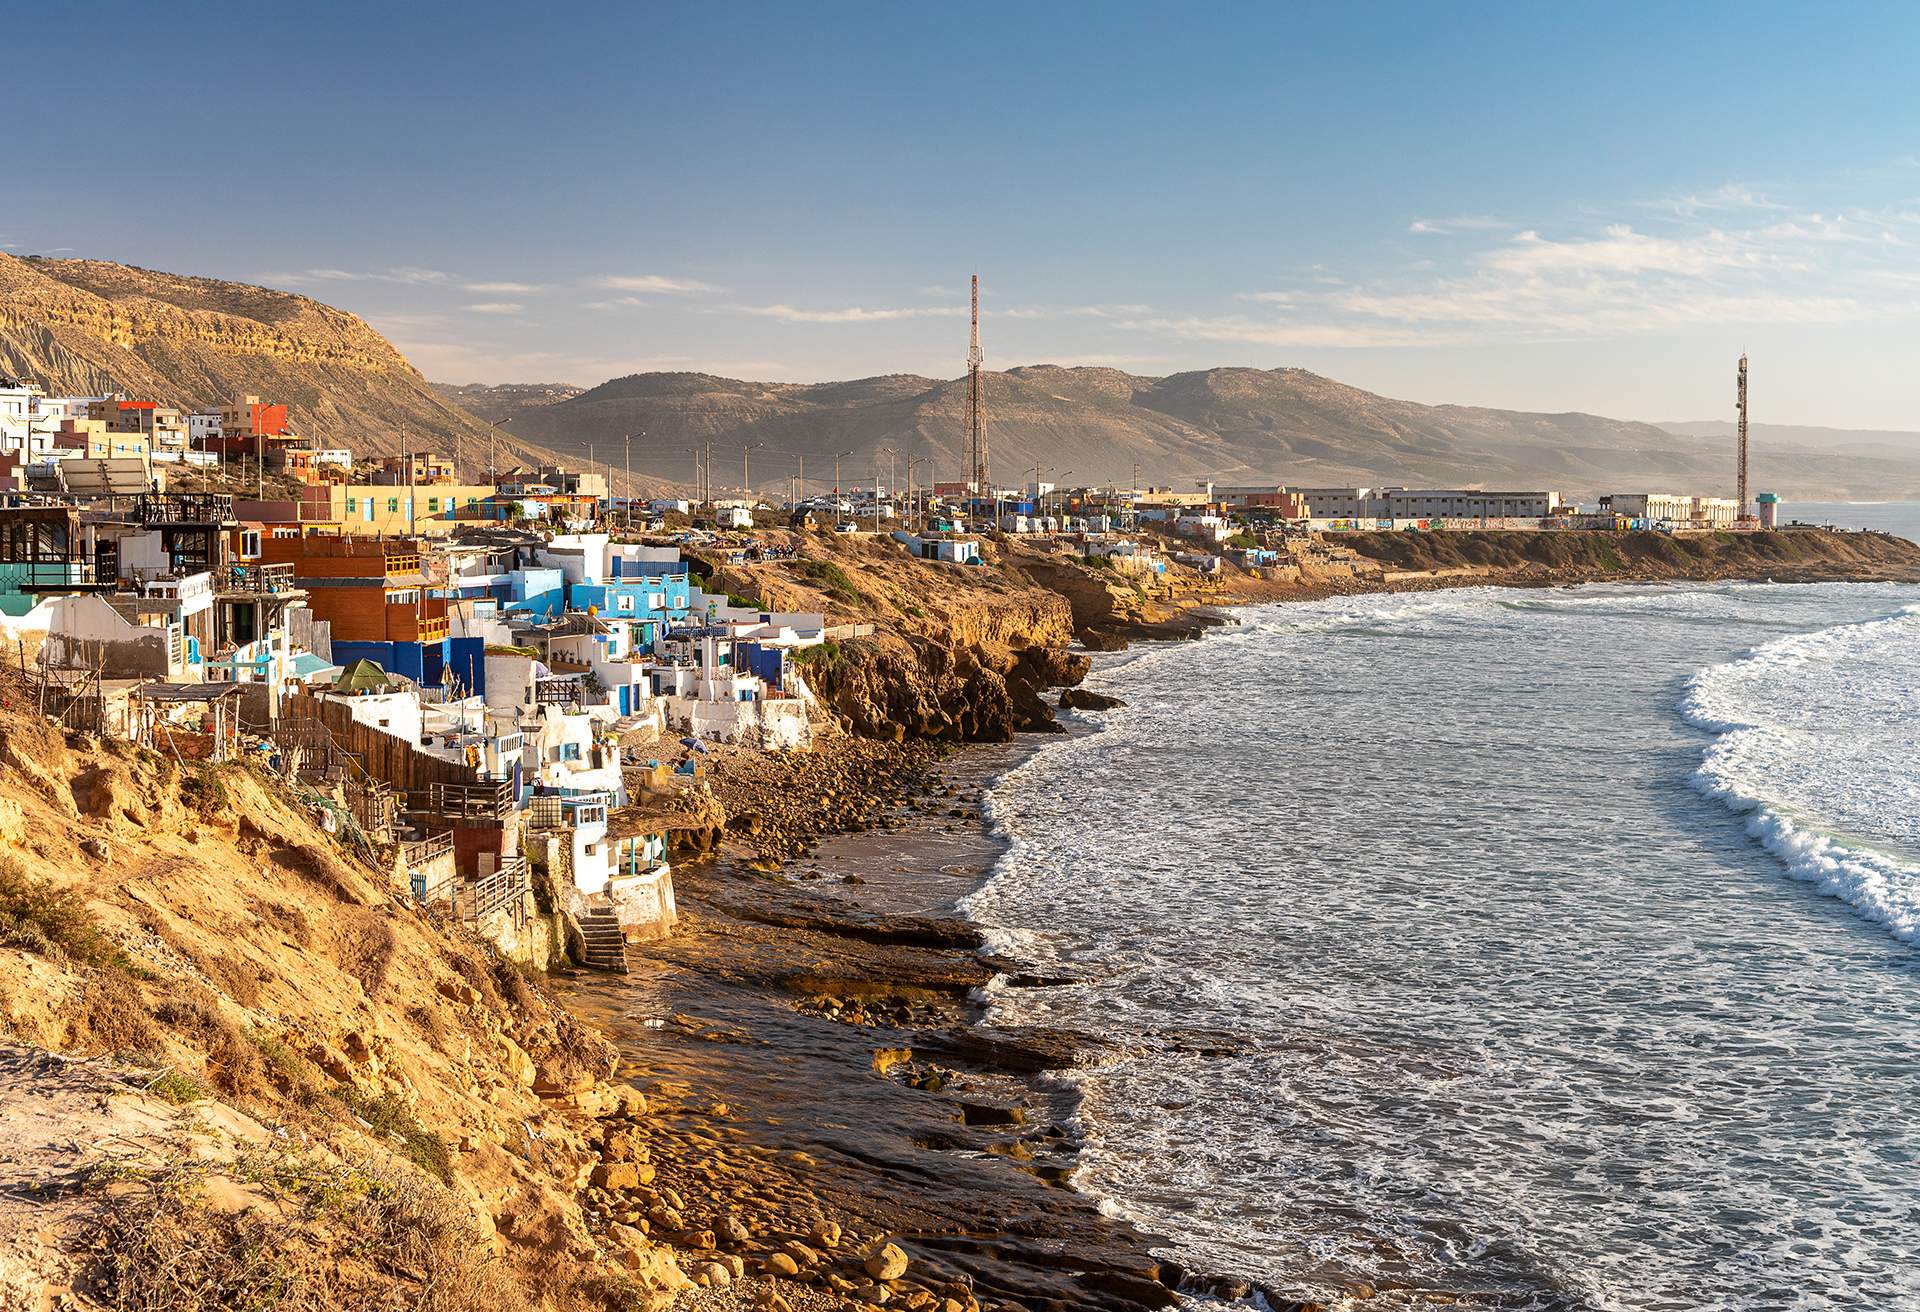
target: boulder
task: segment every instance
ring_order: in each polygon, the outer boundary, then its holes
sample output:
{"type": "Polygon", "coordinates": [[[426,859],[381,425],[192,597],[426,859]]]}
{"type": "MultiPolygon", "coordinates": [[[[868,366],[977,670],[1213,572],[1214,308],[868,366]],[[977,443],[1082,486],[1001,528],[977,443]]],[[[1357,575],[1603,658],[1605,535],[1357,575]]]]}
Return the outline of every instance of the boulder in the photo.
{"type": "Polygon", "coordinates": [[[904,1275],[910,1263],[905,1252],[889,1241],[867,1256],[863,1263],[863,1267],[867,1274],[877,1281],[898,1279],[904,1275]]]}
{"type": "Polygon", "coordinates": [[[1076,687],[1062,690],[1059,696],[1059,706],[1063,709],[1092,710],[1106,710],[1126,705],[1119,699],[1076,687]]]}
{"type": "Polygon", "coordinates": [[[608,1191],[629,1190],[639,1187],[641,1183],[638,1164],[629,1161],[625,1162],[602,1162],[593,1167],[590,1180],[595,1187],[608,1191]]]}

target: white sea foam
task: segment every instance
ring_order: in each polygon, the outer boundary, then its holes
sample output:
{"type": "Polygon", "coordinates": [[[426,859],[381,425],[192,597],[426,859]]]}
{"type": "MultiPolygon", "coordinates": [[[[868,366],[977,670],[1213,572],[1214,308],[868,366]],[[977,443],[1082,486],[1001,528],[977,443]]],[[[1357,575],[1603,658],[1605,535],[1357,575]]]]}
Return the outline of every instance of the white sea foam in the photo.
{"type": "Polygon", "coordinates": [[[1848,904],[1905,943],[1920,939],[1920,865],[1899,850],[1914,834],[1920,795],[1909,772],[1920,750],[1920,696],[1915,692],[1915,655],[1920,649],[1920,607],[1908,606],[1890,616],[1776,639],[1752,649],[1738,660],[1709,668],[1690,678],[1679,708],[1685,720],[1719,735],[1689,780],[1696,789],[1746,817],[1746,831],[1780,860],[1789,874],[1848,904]]]}
{"type": "Polygon", "coordinates": [[[1715,808],[1674,800],[1672,785],[1698,766],[1750,822],[1774,817],[1809,839],[1766,834],[1801,863],[1829,860],[1857,899],[1874,885],[1858,861],[1883,858],[1889,899],[1920,860],[1915,627],[1831,629],[1917,599],[1912,587],[1719,586],[1391,595],[1249,610],[1208,640],[1097,657],[1090,685],[1127,700],[1094,730],[1054,740],[994,784],[991,812],[1009,850],[966,909],[1017,957],[1085,981],[1037,988],[1003,980],[986,994],[996,1023],[1072,1027],[1115,1041],[1115,1062],[1060,1077],[1082,1090],[1086,1142],[1076,1187],[1160,1235],[1190,1270],[1246,1275],[1304,1300],[1330,1302],[1355,1280],[1454,1289],[1505,1308],[1760,1307],[1790,1287],[1808,1308],[1920,1304],[1920,1243],[1887,1225],[1910,1208],[1920,1125],[1920,985],[1879,926],[1818,908],[1715,808]],[[1694,674],[1687,719],[1715,735],[1707,745],[1672,710],[1678,682],[1694,674]],[[1786,627],[1808,635],[1701,672],[1786,627]]]}

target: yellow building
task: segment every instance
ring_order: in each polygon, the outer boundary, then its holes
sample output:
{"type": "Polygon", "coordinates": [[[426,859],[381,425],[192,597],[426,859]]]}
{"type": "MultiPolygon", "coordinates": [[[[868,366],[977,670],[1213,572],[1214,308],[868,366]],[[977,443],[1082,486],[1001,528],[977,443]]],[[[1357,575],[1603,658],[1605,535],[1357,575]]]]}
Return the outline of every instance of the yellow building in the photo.
{"type": "Polygon", "coordinates": [[[430,484],[412,487],[369,484],[336,484],[326,489],[330,497],[330,520],[338,522],[343,532],[352,536],[440,535],[450,533],[455,525],[451,513],[460,507],[482,503],[496,491],[492,485],[430,484]]]}

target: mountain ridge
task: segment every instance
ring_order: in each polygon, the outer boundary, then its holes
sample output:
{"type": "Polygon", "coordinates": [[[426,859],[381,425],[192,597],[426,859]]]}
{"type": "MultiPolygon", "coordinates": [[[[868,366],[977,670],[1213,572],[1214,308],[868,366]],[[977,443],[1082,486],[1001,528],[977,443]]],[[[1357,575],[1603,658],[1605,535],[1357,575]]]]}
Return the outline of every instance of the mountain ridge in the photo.
{"type": "MultiPolygon", "coordinates": [[[[1042,480],[1125,483],[1135,475],[1150,481],[1286,482],[1297,486],[1367,484],[1549,488],[1587,498],[1604,491],[1660,489],[1732,495],[1732,443],[1580,411],[1534,412],[1455,404],[1429,405],[1378,395],[1301,368],[1214,368],[1151,377],[1100,366],[1031,365],[983,374],[987,431],[997,482],[1012,483],[1039,461],[1042,480]]],[[[896,480],[908,458],[930,463],[935,480],[963,477],[966,381],[897,373],[823,383],[762,382],[680,371],[627,374],[551,404],[525,407],[514,418],[519,434],[565,452],[619,452],[632,433],[634,468],[683,479],[692,477],[695,449],[711,443],[716,485],[737,488],[728,454],[745,452],[757,492],[783,491],[804,460],[809,486],[826,486],[835,454],[842,452],[842,482],[867,482],[893,449],[896,480]]],[[[1755,440],[1755,484],[1802,500],[1872,491],[1920,496],[1920,451],[1824,449],[1818,444],[1755,440]]]]}

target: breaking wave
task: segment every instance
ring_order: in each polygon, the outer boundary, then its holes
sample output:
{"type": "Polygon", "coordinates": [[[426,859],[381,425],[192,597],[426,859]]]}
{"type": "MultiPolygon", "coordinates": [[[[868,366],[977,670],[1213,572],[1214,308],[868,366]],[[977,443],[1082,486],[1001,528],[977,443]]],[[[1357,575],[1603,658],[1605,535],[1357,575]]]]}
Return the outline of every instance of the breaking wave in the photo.
{"type": "Polygon", "coordinates": [[[1908,606],[1890,616],[1784,637],[1757,646],[1737,660],[1703,670],[1689,680],[1678,710],[1686,721],[1718,735],[1689,779],[1694,788],[1746,817],[1745,830],[1780,861],[1790,875],[1843,902],[1908,944],[1920,940],[1920,792],[1910,774],[1920,746],[1920,606],[1908,606]]]}

